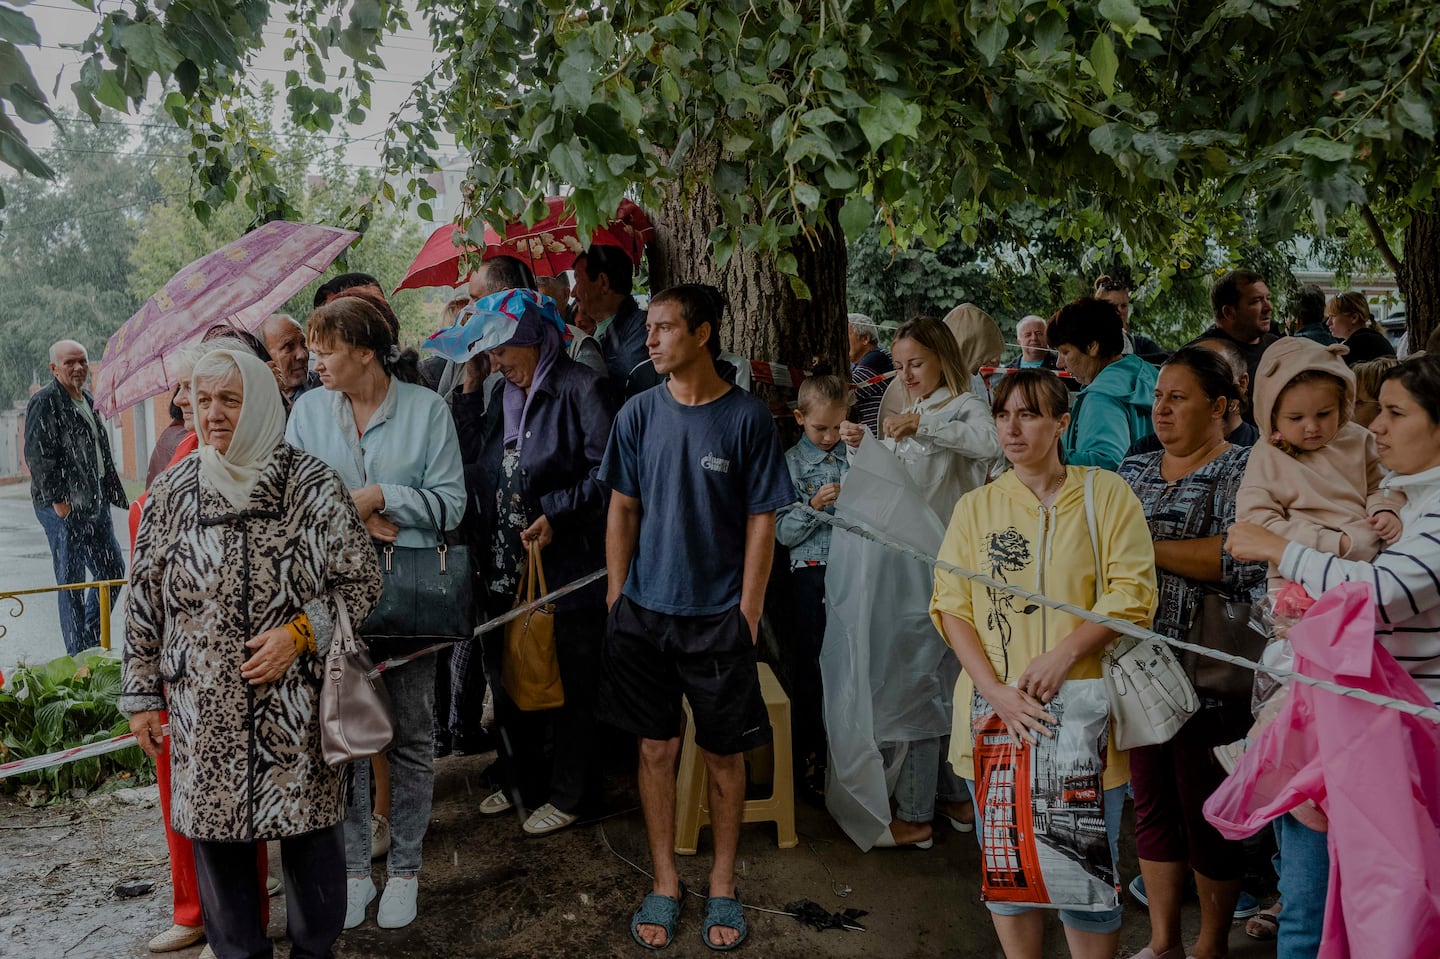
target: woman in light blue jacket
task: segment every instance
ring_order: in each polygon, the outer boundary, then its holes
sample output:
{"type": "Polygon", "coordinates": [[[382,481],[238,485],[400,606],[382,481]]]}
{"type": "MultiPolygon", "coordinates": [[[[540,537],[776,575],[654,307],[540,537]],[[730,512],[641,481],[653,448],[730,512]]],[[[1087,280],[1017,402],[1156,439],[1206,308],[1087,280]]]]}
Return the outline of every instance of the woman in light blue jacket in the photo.
{"type": "MultiPolygon", "coordinates": [[[[309,319],[309,345],[324,389],[303,394],[293,409],[286,432],[288,443],[321,459],[341,475],[373,540],[403,547],[432,547],[436,541],[435,522],[450,530],[459,525],[466,502],[460,448],[450,412],[438,395],[403,379],[415,379],[415,354],[397,349],[397,329],[372,299],[347,295],[318,308],[309,319]]],[[[422,842],[430,814],[434,773],[432,736],[435,658],[427,656],[383,673],[396,722],[397,736],[389,754],[391,812],[386,884],[376,919],[381,928],[401,928],[415,919],[422,842]]],[[[347,888],[346,929],[360,924],[377,893],[371,874],[371,798],[369,762],[353,763],[354,779],[345,825],[347,888]]],[[[423,645],[392,641],[370,643],[375,661],[417,650],[423,645]]]]}

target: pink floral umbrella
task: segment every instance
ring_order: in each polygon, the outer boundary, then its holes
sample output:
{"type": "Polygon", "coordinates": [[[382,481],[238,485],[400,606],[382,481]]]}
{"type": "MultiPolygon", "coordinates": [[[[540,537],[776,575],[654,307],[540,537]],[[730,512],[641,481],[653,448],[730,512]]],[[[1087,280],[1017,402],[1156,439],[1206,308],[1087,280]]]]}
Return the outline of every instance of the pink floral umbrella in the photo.
{"type": "Polygon", "coordinates": [[[179,348],[199,341],[207,329],[221,322],[252,331],[300,289],[319,278],[334,260],[359,236],[357,232],[312,224],[272,221],[186,266],[119,328],[108,342],[95,377],[94,390],[97,408],[108,418],[171,387],[176,377],[166,369],[166,356],[179,348]]]}

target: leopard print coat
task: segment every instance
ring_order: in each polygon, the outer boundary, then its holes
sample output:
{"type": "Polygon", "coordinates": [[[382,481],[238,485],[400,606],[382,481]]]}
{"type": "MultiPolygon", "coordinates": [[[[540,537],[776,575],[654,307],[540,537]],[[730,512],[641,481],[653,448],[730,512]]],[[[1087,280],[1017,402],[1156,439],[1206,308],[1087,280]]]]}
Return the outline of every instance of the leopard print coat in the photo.
{"type": "Polygon", "coordinates": [[[318,712],[324,655],[301,654],[277,682],[252,687],[240,676],[241,665],[253,653],[243,645],[249,638],[292,621],[304,609],[317,624],[317,646],[328,646],[327,619],[336,593],[343,597],[353,622],[362,622],[380,596],[380,576],[374,549],[340,476],[316,458],[283,445],[251,494],[247,509],[237,514],[220,494],[200,481],[199,456],[188,457],[155,480],[138,532],[132,564],[120,709],[131,712],[169,707],[174,827],[182,836],[209,841],[271,840],[333,826],[343,815],[341,773],[322,759],[318,712]]]}

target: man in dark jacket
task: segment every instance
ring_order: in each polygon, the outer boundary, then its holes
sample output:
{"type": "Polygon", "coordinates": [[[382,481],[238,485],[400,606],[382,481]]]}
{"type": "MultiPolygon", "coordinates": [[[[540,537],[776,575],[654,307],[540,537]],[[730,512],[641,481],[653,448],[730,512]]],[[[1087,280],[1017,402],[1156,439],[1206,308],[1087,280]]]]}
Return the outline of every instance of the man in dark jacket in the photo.
{"type": "MultiPolygon", "coordinates": [[[[108,507],[127,508],[128,502],[115,467],[107,435],[84,385],[89,375],[87,350],[76,341],[61,340],[50,347],[52,382],[32,396],[26,407],[25,454],[32,478],[32,498],[35,511],[50,544],[57,584],[125,578],[125,569],[108,507]]],[[[69,590],[58,593],[61,629],[67,652],[72,654],[100,644],[99,598],[96,590],[69,590]]]]}
{"type": "Polygon", "coordinates": [[[595,330],[614,389],[626,399],[640,390],[629,383],[632,372],[650,358],[646,344],[646,315],[632,295],[633,263],[621,248],[596,244],[574,262],[575,279],[574,294],[579,310],[597,324],[595,330]]]}
{"type": "Polygon", "coordinates": [[[1253,423],[1253,414],[1250,410],[1257,368],[1265,349],[1279,339],[1271,330],[1273,307],[1270,291],[1263,277],[1251,271],[1240,269],[1228,272],[1217,280],[1210,291],[1215,324],[1192,340],[1189,345],[1205,340],[1224,340],[1233,344],[1245,360],[1250,384],[1246,392],[1245,422],[1253,423]]]}

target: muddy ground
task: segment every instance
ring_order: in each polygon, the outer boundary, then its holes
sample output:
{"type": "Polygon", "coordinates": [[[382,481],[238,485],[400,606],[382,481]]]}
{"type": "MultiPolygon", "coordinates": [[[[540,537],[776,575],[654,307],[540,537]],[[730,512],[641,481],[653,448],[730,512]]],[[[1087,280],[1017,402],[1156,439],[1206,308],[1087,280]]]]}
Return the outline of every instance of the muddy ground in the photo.
{"type": "MultiPolygon", "coordinates": [[[[628,935],[628,919],[647,887],[647,879],[618,857],[645,861],[643,826],[630,781],[620,772],[610,778],[610,817],[539,840],[525,838],[516,818],[483,819],[477,814],[488,757],[464,757],[438,762],[434,819],[426,840],[419,919],[405,930],[382,931],[370,920],[343,935],[335,953],[341,959],[365,957],[575,957],[644,955],[628,935]]],[[[880,850],[864,855],[849,842],[824,812],[800,804],[796,812],[801,844],[792,850],[777,849],[773,825],[746,824],[740,846],[740,888],[746,903],[777,909],[797,899],[811,899],[828,910],[864,909],[866,931],[815,931],[786,916],[748,912],[751,935],[742,952],[764,957],[988,957],[1000,955],[978,893],[978,848],[973,837],[944,830],[931,851],[880,850]]],[[[0,796],[0,956],[69,959],[149,956],[144,944],[171,921],[169,873],[155,789],[149,786],[34,810],[0,796]],[[118,882],[136,878],[154,881],[154,890],[138,898],[119,899],[113,891],[118,882]]],[[[710,956],[699,933],[702,902],[690,900],[669,957],[710,956]]],[[[1130,956],[1148,941],[1147,913],[1127,896],[1120,956],[1130,956]]],[[[709,831],[703,831],[700,856],[680,859],[681,875],[692,889],[704,890],[709,831]]],[[[1247,940],[1238,924],[1231,930],[1232,957],[1246,959],[1273,956],[1273,946],[1247,940]]],[[[286,957],[283,900],[277,899],[271,926],[277,956],[286,957]]],[[[1047,938],[1047,957],[1066,955],[1058,925],[1047,938]]],[[[1137,872],[1133,848],[1126,846],[1122,868],[1126,881],[1137,872]]],[[[1192,936],[1198,915],[1193,904],[1186,909],[1186,929],[1192,936]]],[[[197,947],[171,955],[195,959],[197,947]]],[[[278,855],[272,850],[272,871],[278,872],[278,855]]]]}

